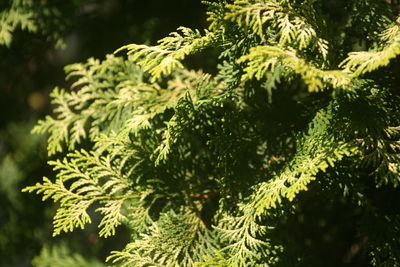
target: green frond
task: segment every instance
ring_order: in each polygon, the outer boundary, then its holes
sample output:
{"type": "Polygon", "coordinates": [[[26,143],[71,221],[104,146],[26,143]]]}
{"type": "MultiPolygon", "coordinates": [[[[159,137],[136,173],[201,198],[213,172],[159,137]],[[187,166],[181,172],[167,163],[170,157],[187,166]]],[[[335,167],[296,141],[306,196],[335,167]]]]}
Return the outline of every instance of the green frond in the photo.
{"type": "Polygon", "coordinates": [[[14,3],[13,7],[8,10],[4,10],[0,12],[0,45],[4,45],[9,47],[12,41],[12,34],[19,26],[22,30],[26,30],[30,32],[37,32],[37,26],[35,20],[35,14],[26,7],[19,6],[14,3]]]}
{"type": "Polygon", "coordinates": [[[367,98],[368,100],[368,105],[376,107],[373,113],[376,119],[372,120],[369,118],[358,123],[365,126],[363,130],[362,127],[358,132],[356,141],[360,148],[361,154],[360,166],[367,166],[371,170],[371,175],[375,177],[376,185],[378,188],[389,184],[396,187],[400,184],[400,166],[399,162],[400,158],[400,126],[398,125],[397,118],[398,114],[394,107],[390,107],[381,97],[385,94],[385,90],[380,89],[378,94],[374,94],[367,98]],[[387,112],[391,113],[391,116],[384,116],[387,112]],[[380,103],[379,107],[374,105],[380,103]],[[371,132],[375,133],[372,136],[371,132]]]}
{"type": "Polygon", "coordinates": [[[245,74],[241,77],[242,81],[250,80],[253,78],[260,80],[267,76],[270,73],[275,73],[277,68],[283,67],[290,70],[295,73],[301,75],[304,81],[307,85],[310,92],[325,91],[330,85],[335,89],[343,89],[347,90],[351,89],[351,80],[352,76],[347,72],[339,70],[323,70],[311,63],[299,57],[294,50],[287,49],[277,46],[258,46],[250,49],[250,53],[239,58],[238,63],[244,63],[247,65],[244,69],[245,74]]]}
{"type": "Polygon", "coordinates": [[[122,50],[128,50],[128,55],[131,55],[130,60],[135,62],[152,75],[152,81],[155,81],[164,76],[172,73],[172,71],[178,68],[183,68],[181,61],[188,55],[196,53],[212,45],[216,42],[217,34],[207,31],[203,37],[198,30],[192,30],[185,27],[179,27],[177,32],[170,33],[170,36],[164,38],[159,41],[157,46],[151,46],[131,44],[122,47],[115,52],[116,53],[122,50]]]}
{"type": "Polygon", "coordinates": [[[58,106],[53,110],[58,115],[55,119],[50,116],[46,116],[45,120],[40,120],[36,126],[32,129],[32,133],[36,134],[43,133],[50,133],[50,136],[48,140],[48,154],[52,155],[58,152],[62,152],[63,150],[62,143],[68,144],[68,148],[72,150],[75,148],[76,144],[80,143],[82,139],[86,137],[85,125],[88,118],[74,111],[70,102],[74,99],[75,95],[66,93],[64,89],[55,88],[50,96],[53,98],[52,103],[58,106]]]}
{"type": "Polygon", "coordinates": [[[280,46],[284,46],[289,45],[293,48],[300,50],[312,47],[320,52],[324,60],[328,53],[328,42],[318,36],[315,28],[313,27],[314,21],[310,22],[311,17],[307,18],[302,15],[288,4],[281,1],[267,1],[259,0],[255,1],[241,0],[237,0],[232,4],[225,5],[230,10],[225,14],[225,19],[235,22],[241,28],[249,29],[260,37],[264,41],[269,39],[266,32],[272,32],[276,31],[278,35],[278,42],[280,46]]]}
{"type": "Polygon", "coordinates": [[[51,198],[55,201],[62,201],[67,202],[72,199],[78,199],[82,198],[78,194],[71,192],[65,188],[64,184],[60,181],[53,183],[46,177],[43,178],[43,184],[37,183],[33,186],[29,186],[23,189],[22,192],[35,192],[35,190],[37,194],[43,194],[42,200],[47,200],[45,199],[51,198]]]}
{"type": "Polygon", "coordinates": [[[382,32],[379,36],[382,42],[389,42],[397,38],[398,38],[399,33],[400,29],[399,24],[399,18],[397,18],[396,22],[391,25],[391,27],[389,27],[382,32]]]}
{"type": "Polygon", "coordinates": [[[121,214],[121,210],[122,206],[126,200],[126,199],[122,198],[121,199],[105,201],[105,203],[104,207],[99,208],[95,211],[98,211],[104,215],[104,216],[100,223],[98,227],[101,229],[98,236],[102,237],[102,236],[106,237],[110,236],[115,235],[115,231],[117,226],[121,224],[125,217],[121,214]]]}
{"type": "Polygon", "coordinates": [[[123,252],[114,251],[106,260],[118,264],[118,266],[144,266],[148,265],[155,266],[195,266],[195,263],[200,260],[205,256],[211,256],[210,253],[217,247],[213,240],[213,231],[208,230],[201,220],[196,214],[189,212],[181,214],[176,214],[172,211],[165,214],[162,214],[160,220],[152,225],[149,233],[143,234],[141,238],[132,243],[128,244],[123,252]]]}
{"type": "Polygon", "coordinates": [[[226,6],[230,11],[225,15],[225,19],[234,21],[236,23],[241,27],[248,27],[252,29],[252,31],[257,33],[260,37],[264,38],[264,24],[274,19],[274,17],[280,17],[275,13],[282,12],[282,7],[275,1],[256,1],[256,3],[250,3],[250,1],[244,0],[233,1],[234,3],[226,6]]]}
{"type": "Polygon", "coordinates": [[[0,13],[0,46],[5,46],[9,48],[15,36],[19,36],[21,32],[35,34],[46,38],[47,41],[55,41],[55,48],[65,48],[65,28],[68,24],[69,19],[61,16],[66,15],[61,8],[56,4],[44,1],[26,0],[10,0],[2,2],[0,13]]]}
{"type": "Polygon", "coordinates": [[[215,228],[219,233],[222,240],[227,242],[227,244],[221,251],[222,255],[226,255],[226,263],[230,266],[235,266],[242,267],[259,262],[262,258],[266,258],[269,260],[263,263],[263,266],[270,266],[277,261],[276,255],[274,255],[279,248],[272,248],[270,244],[264,237],[270,229],[266,226],[261,225],[255,222],[255,217],[245,209],[243,215],[235,217],[226,215],[220,220],[219,225],[215,228]]]}
{"type": "Polygon", "coordinates": [[[87,210],[93,203],[98,202],[103,206],[97,209],[104,216],[99,225],[100,231],[100,236],[106,237],[114,234],[116,228],[121,222],[124,217],[120,212],[123,203],[127,200],[135,197],[130,190],[130,184],[124,176],[111,162],[109,157],[100,157],[82,150],[82,151],[69,154],[67,159],[49,162],[57,173],[56,182],[52,182],[44,176],[42,184],[38,183],[36,185],[27,187],[22,191],[27,192],[35,192],[39,194],[43,194],[43,200],[50,198],[61,204],[54,217],[54,235],[58,235],[62,232],[72,231],[78,227],[83,229],[85,224],[91,222],[90,216],[88,215],[87,210]]]}
{"type": "Polygon", "coordinates": [[[352,52],[348,54],[348,57],[341,62],[340,66],[345,68],[345,70],[352,71],[355,76],[359,76],[369,72],[371,72],[381,67],[388,65],[390,61],[400,55],[400,26],[397,24],[387,29],[382,35],[382,39],[386,43],[384,45],[378,48],[368,51],[352,52]]]}
{"type": "Polygon", "coordinates": [[[308,131],[303,138],[301,138],[296,148],[296,152],[293,158],[283,170],[281,174],[269,180],[258,185],[248,206],[254,208],[256,214],[260,216],[265,213],[268,209],[275,208],[285,199],[291,201],[296,197],[299,192],[304,191],[308,189],[308,184],[317,178],[316,174],[326,171],[328,167],[334,167],[336,163],[344,158],[356,154],[356,149],[353,144],[344,142],[336,139],[334,134],[330,130],[334,123],[333,110],[332,103],[328,109],[319,111],[309,125],[308,131]]]}
{"type": "Polygon", "coordinates": [[[184,96],[185,90],[174,90],[174,88],[170,88],[169,90],[163,89],[156,85],[141,84],[134,87],[126,87],[120,91],[120,94],[115,101],[110,103],[110,107],[115,105],[116,107],[122,105],[132,105],[133,111],[135,115],[127,119],[124,126],[131,131],[136,132],[142,129],[151,128],[151,120],[157,116],[164,113],[166,110],[174,107],[179,99],[184,96]]]}
{"type": "Polygon", "coordinates": [[[126,219],[124,222],[129,228],[133,230],[132,233],[132,237],[139,238],[141,234],[149,231],[151,225],[155,222],[151,216],[150,211],[154,202],[149,205],[145,199],[155,192],[151,189],[147,189],[142,191],[141,198],[139,199],[134,199],[128,203],[127,208],[126,219]]]}
{"type": "Polygon", "coordinates": [[[225,259],[221,252],[217,251],[216,251],[214,256],[212,257],[205,257],[204,261],[196,263],[196,266],[213,267],[229,267],[230,265],[227,259],[225,259]]]}
{"type": "Polygon", "coordinates": [[[87,211],[88,207],[96,200],[94,199],[90,200],[68,201],[64,200],[65,204],[63,204],[58,208],[56,213],[53,219],[53,225],[54,227],[53,236],[57,236],[62,232],[72,232],[74,229],[79,228],[84,229],[85,224],[91,223],[91,219],[87,211]]]}
{"type": "Polygon", "coordinates": [[[208,7],[208,11],[206,12],[207,16],[207,21],[211,22],[208,28],[211,31],[218,31],[222,29],[221,25],[221,21],[227,9],[226,10],[225,4],[226,6],[226,1],[213,2],[204,0],[201,2],[208,7]]]}
{"type": "MultiPolygon", "coordinates": [[[[157,84],[146,83],[142,80],[143,71],[133,64],[112,56],[108,56],[104,61],[89,59],[85,64],[72,64],[65,68],[68,79],[76,79],[72,86],[78,90],[69,92],[56,87],[51,94],[52,103],[56,105],[53,116],[48,116],[37,124],[31,132],[36,133],[49,133],[48,144],[48,151],[49,155],[64,151],[66,146],[67,150],[72,151],[84,140],[89,139],[93,141],[100,135],[121,131],[131,131],[136,132],[143,128],[150,128],[152,119],[162,114],[167,110],[174,107],[179,99],[184,96],[187,90],[192,91],[194,96],[198,90],[197,84],[206,80],[206,73],[183,70],[174,72],[173,77],[168,83],[169,89],[162,88],[157,84]]],[[[210,87],[216,84],[210,81],[210,87]]],[[[208,92],[200,92],[203,94],[208,92]]]]}
{"type": "MultiPolygon", "coordinates": [[[[118,95],[118,91],[114,91],[114,86],[125,83],[128,79],[131,83],[140,82],[141,76],[140,70],[132,65],[112,56],[108,56],[103,62],[90,58],[86,64],[73,64],[66,67],[67,79],[76,78],[77,80],[72,86],[81,89],[77,92],[68,92],[63,89],[55,88],[51,94],[52,102],[57,107],[54,109],[55,117],[47,116],[45,120],[41,120],[32,130],[33,133],[49,133],[48,146],[48,154],[52,155],[58,152],[63,152],[66,146],[68,150],[74,150],[86,137],[95,138],[100,131],[99,126],[112,120],[117,120],[121,111],[113,106],[107,107],[107,103],[115,99],[118,95]],[[128,73],[128,71],[133,71],[133,73],[128,73]],[[106,116],[102,115],[110,114],[106,116]]],[[[110,127],[114,126],[110,122],[110,127]]]]}
{"type": "Polygon", "coordinates": [[[396,187],[400,184],[400,164],[398,163],[400,159],[400,142],[399,138],[400,134],[400,126],[390,127],[384,128],[382,132],[379,131],[380,137],[366,137],[358,139],[360,145],[364,153],[362,157],[361,165],[369,167],[373,169],[372,174],[375,178],[377,186],[378,187],[390,184],[396,187]]]}
{"type": "Polygon", "coordinates": [[[192,99],[190,93],[186,92],[185,96],[180,99],[179,100],[175,107],[175,113],[171,119],[166,123],[166,129],[164,133],[164,139],[156,149],[155,152],[157,156],[155,163],[156,166],[162,161],[166,160],[171,150],[171,146],[178,141],[182,132],[183,132],[185,128],[185,124],[187,124],[188,119],[194,111],[194,107],[192,99]]]}
{"type": "Polygon", "coordinates": [[[73,231],[74,229],[79,227],[83,229],[85,224],[92,222],[86,210],[96,199],[87,199],[78,193],[70,192],[63,183],[63,182],[59,180],[54,183],[44,176],[42,184],[37,183],[36,185],[27,187],[23,189],[23,192],[32,192],[36,191],[37,194],[43,194],[43,201],[51,197],[56,202],[60,202],[60,206],[57,210],[56,214],[53,219],[54,231],[53,236],[59,235],[62,231],[66,232],[73,231]]]}

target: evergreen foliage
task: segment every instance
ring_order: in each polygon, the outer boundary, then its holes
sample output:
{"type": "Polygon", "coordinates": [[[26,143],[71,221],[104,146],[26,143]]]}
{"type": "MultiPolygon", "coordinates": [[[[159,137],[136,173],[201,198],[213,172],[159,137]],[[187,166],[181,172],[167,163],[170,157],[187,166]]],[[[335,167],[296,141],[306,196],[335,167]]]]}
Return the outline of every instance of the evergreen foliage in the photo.
{"type": "MultiPolygon", "coordinates": [[[[16,31],[20,29],[20,30],[43,35],[48,39],[55,42],[55,45],[60,48],[65,47],[64,36],[68,21],[62,18],[62,13],[60,10],[60,6],[57,6],[57,1],[53,1],[53,3],[46,3],[49,1],[19,0],[5,0],[0,6],[0,46],[4,45],[10,47],[11,44],[16,31]]],[[[76,0],[74,4],[80,1],[76,0]]]]}
{"type": "Polygon", "coordinates": [[[105,237],[115,234],[119,225],[126,224],[131,231],[131,241],[123,251],[113,251],[106,261],[121,266],[313,266],[319,264],[286,238],[284,221],[288,221],[306,207],[304,199],[313,194],[319,201],[327,197],[335,206],[344,201],[349,209],[359,212],[351,242],[358,250],[347,249],[341,257],[350,263],[360,257],[374,266],[400,266],[399,245],[399,210],[381,203],[391,201],[390,196],[379,192],[394,192],[392,198],[397,200],[400,166],[400,117],[397,69],[399,65],[400,43],[400,28],[398,14],[389,1],[255,0],[236,0],[207,3],[210,27],[203,32],[182,27],[153,46],[131,44],[118,49],[116,53],[127,50],[128,57],[109,55],[102,61],[91,58],[87,62],[69,65],[65,69],[67,76],[73,83],[70,90],[56,88],[53,92],[54,115],[48,116],[33,128],[33,133],[49,133],[48,154],[58,158],[49,162],[57,176],[25,188],[25,192],[35,192],[60,203],[54,218],[54,235],[84,227],[92,221],[87,209],[93,206],[102,216],[99,226],[99,235],[105,237]],[[183,59],[211,47],[219,52],[217,73],[213,75],[186,69],[183,59]],[[333,20],[337,8],[342,14],[340,20],[333,20]],[[374,223],[379,226],[378,235],[374,223]]]}
{"type": "Polygon", "coordinates": [[[44,246],[40,254],[33,259],[32,264],[37,267],[50,267],[54,266],[67,267],[73,266],[80,267],[103,267],[106,265],[96,260],[87,260],[80,255],[75,253],[72,253],[64,243],[62,243],[57,246],[51,248],[44,246]]]}
{"type": "Polygon", "coordinates": [[[10,46],[12,39],[12,34],[18,26],[23,30],[27,30],[31,32],[37,32],[37,26],[34,21],[33,16],[34,18],[34,13],[32,12],[32,8],[33,2],[31,1],[18,1],[13,1],[9,10],[3,10],[0,14],[0,44],[10,46]]]}

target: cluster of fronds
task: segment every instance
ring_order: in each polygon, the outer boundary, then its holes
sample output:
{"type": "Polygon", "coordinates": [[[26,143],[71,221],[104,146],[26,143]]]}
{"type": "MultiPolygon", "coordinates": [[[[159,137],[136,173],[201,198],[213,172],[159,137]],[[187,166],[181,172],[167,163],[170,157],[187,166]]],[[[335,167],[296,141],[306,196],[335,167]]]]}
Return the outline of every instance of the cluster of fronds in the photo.
{"type": "Polygon", "coordinates": [[[41,251],[39,255],[34,258],[32,262],[33,266],[40,267],[49,267],[54,266],[55,262],[58,266],[62,266],[69,267],[67,266],[85,267],[105,267],[105,264],[99,261],[95,260],[86,260],[83,256],[73,252],[69,250],[66,244],[62,243],[58,245],[51,248],[48,246],[44,246],[41,251]]]}
{"type": "Polygon", "coordinates": [[[170,36],[161,39],[158,46],[151,46],[131,44],[122,47],[116,52],[123,50],[128,50],[128,55],[132,53],[132,61],[135,61],[139,65],[143,67],[144,71],[148,71],[152,76],[152,82],[164,75],[170,74],[176,68],[184,68],[181,62],[186,56],[212,46],[216,41],[218,34],[206,30],[204,36],[197,30],[194,31],[189,28],[183,27],[179,27],[177,32],[170,33],[170,36]]]}
{"type": "Polygon", "coordinates": [[[35,15],[32,11],[32,1],[13,1],[10,10],[3,10],[0,14],[0,45],[10,46],[12,39],[12,34],[19,26],[22,30],[26,30],[30,32],[37,32],[37,26],[34,20],[35,15]]]}
{"type": "MultiPolygon", "coordinates": [[[[54,116],[48,116],[33,129],[33,133],[49,133],[48,152],[64,158],[50,162],[57,174],[55,179],[47,179],[23,190],[43,194],[44,199],[51,198],[60,204],[54,219],[54,234],[71,231],[92,221],[88,208],[96,203],[98,211],[103,217],[99,225],[100,236],[112,236],[120,224],[125,224],[132,231],[132,240],[123,251],[114,251],[107,260],[122,266],[278,266],[290,256],[290,250],[282,240],[275,238],[280,220],[295,212],[299,196],[317,183],[333,197],[344,194],[350,203],[374,217],[378,216],[365,185],[372,179],[371,189],[385,185],[395,187],[399,184],[400,160],[399,101],[395,68],[400,52],[400,32],[398,23],[383,9],[375,9],[369,13],[371,20],[379,20],[374,31],[386,26],[379,38],[365,37],[369,44],[365,51],[351,52],[355,45],[346,30],[352,19],[340,26],[329,24],[322,1],[237,0],[230,3],[208,3],[210,27],[203,32],[182,27],[159,42],[158,46],[127,45],[117,51],[128,50],[128,59],[110,55],[103,61],[90,59],[85,63],[66,66],[67,77],[73,81],[71,90],[57,89],[53,91],[54,116]],[[182,60],[190,55],[211,47],[220,52],[221,63],[215,76],[185,69],[182,60]],[[329,26],[343,30],[341,37],[330,35],[329,26]]],[[[372,264],[400,264],[395,242],[377,242],[367,228],[359,230],[366,240],[372,264]],[[382,248],[391,258],[376,256],[382,248]]],[[[345,6],[344,10],[352,16],[359,5],[345,6]]],[[[293,262],[307,263],[300,257],[293,262]]]]}
{"type": "MultiPolygon", "coordinates": [[[[0,46],[4,45],[5,46],[10,47],[15,34],[20,30],[45,36],[47,40],[55,42],[55,46],[59,48],[65,47],[64,33],[68,20],[62,17],[62,12],[53,3],[46,1],[22,0],[12,0],[8,1],[4,1],[0,6],[0,46]]],[[[81,1],[75,1],[72,5],[78,5],[81,1]]]]}

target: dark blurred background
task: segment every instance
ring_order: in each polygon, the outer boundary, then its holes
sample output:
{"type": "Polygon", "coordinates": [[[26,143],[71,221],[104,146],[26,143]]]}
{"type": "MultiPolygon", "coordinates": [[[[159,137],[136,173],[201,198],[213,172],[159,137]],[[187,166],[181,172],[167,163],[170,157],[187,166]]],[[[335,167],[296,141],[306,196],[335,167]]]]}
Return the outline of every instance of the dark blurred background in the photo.
{"type": "Polygon", "coordinates": [[[30,135],[30,131],[36,121],[52,111],[48,95],[55,86],[68,87],[65,81],[63,67],[68,64],[85,61],[90,57],[102,59],[123,45],[134,43],[156,44],[156,41],[181,26],[201,29],[206,27],[205,7],[200,1],[184,0],[148,0],[144,1],[132,0],[80,0],[26,1],[27,5],[16,3],[24,1],[13,0],[7,1],[0,2],[0,22],[14,6],[28,8],[33,14],[38,29],[33,33],[19,27],[13,31],[11,45],[0,45],[0,211],[0,266],[30,266],[34,257],[34,266],[103,266],[102,262],[111,250],[123,249],[130,235],[121,228],[119,235],[106,239],[99,239],[97,235],[97,227],[95,223],[86,229],[52,238],[52,217],[55,211],[51,201],[42,202],[39,196],[20,192],[22,188],[40,181],[43,176],[53,177],[51,170],[47,165],[47,157],[45,136],[30,135]]]}

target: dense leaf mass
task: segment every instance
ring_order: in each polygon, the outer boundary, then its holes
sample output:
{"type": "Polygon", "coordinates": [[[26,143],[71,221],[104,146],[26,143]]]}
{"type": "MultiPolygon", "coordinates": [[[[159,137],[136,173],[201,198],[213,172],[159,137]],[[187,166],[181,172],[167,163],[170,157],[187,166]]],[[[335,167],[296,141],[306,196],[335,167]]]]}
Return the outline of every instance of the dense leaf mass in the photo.
{"type": "Polygon", "coordinates": [[[203,31],[181,27],[154,46],[129,44],[116,51],[128,51],[128,56],[109,55],[103,60],[92,59],[65,67],[67,78],[74,82],[69,90],[55,88],[52,95],[55,113],[38,122],[33,133],[49,133],[48,153],[59,158],[50,162],[56,173],[56,177],[28,187],[23,191],[36,192],[60,204],[54,219],[54,235],[80,228],[92,221],[87,209],[93,205],[103,217],[99,225],[99,236],[107,237],[114,234],[120,224],[126,224],[132,232],[131,241],[123,251],[113,251],[107,260],[119,266],[276,266],[335,266],[368,263],[373,266],[400,266],[400,212],[389,203],[399,200],[397,187],[400,181],[400,116],[399,81],[400,27],[396,6],[389,1],[257,0],[206,2],[210,27],[203,31]],[[195,53],[207,53],[211,48],[219,53],[217,71],[213,75],[185,68],[184,59],[195,53]],[[308,255],[319,237],[305,232],[304,217],[312,225],[329,226],[332,231],[324,231],[320,254],[332,252],[335,256],[308,255]],[[346,237],[345,244],[335,248],[337,231],[346,237]],[[329,213],[334,213],[349,223],[335,221],[329,213]]]}

